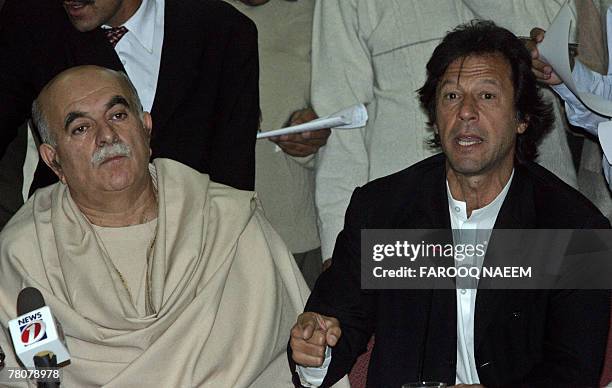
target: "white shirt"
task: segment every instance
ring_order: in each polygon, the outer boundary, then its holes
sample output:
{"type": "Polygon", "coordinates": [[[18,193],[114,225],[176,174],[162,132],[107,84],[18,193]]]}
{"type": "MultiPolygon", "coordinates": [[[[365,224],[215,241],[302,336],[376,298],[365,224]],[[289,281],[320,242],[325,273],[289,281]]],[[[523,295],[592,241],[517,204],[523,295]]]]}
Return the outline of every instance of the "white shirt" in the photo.
{"type": "MultiPolygon", "coordinates": [[[[137,91],[145,111],[150,112],[154,101],[159,73],[164,33],[164,0],[143,0],[139,8],[124,25],[128,31],[116,45],[115,49],[129,77],[137,91]]],[[[101,28],[110,28],[108,25],[101,28]]]]}
{"type": "MultiPolygon", "coordinates": [[[[494,200],[483,208],[474,210],[468,219],[466,203],[453,198],[447,183],[447,194],[454,244],[467,243],[473,244],[487,242],[513,179],[514,170],[503,189],[494,200]],[[485,233],[463,234],[457,232],[463,230],[478,230],[485,233]],[[470,241],[471,236],[477,237],[470,241]]],[[[480,383],[477,372],[474,354],[474,315],[477,289],[457,289],[457,347],[456,384],[476,384],[480,383]]],[[[332,353],[331,348],[327,347],[324,361],[321,367],[303,367],[298,365],[296,369],[302,385],[309,388],[314,387],[319,387],[323,381],[331,361],[332,353]]]]}
{"type": "MultiPolygon", "coordinates": [[[[575,84],[579,91],[592,93],[612,101],[612,6],[607,11],[607,34],[609,61],[609,65],[607,75],[600,74],[589,69],[578,60],[575,61],[575,65],[572,73],[575,84]]],[[[590,110],[563,84],[552,86],[553,90],[562,97],[565,102],[566,114],[569,121],[572,125],[581,127],[588,131],[591,135],[598,136],[597,130],[599,123],[610,120],[607,117],[601,116],[590,110]]],[[[603,172],[612,191],[612,165],[604,154],[602,162],[603,172]]]]}
{"type": "MultiPolygon", "coordinates": [[[[473,211],[468,219],[467,214],[466,203],[453,198],[447,183],[447,193],[451,226],[453,230],[453,239],[455,244],[481,244],[489,240],[490,235],[513,178],[514,171],[503,189],[493,201],[484,207],[473,211]],[[461,233],[462,230],[478,230],[480,233],[461,233]]],[[[456,293],[457,301],[457,352],[456,375],[456,384],[480,384],[475,362],[474,335],[474,317],[477,289],[458,289],[456,293]]],[[[482,261],[477,264],[482,267],[482,261]]]]}

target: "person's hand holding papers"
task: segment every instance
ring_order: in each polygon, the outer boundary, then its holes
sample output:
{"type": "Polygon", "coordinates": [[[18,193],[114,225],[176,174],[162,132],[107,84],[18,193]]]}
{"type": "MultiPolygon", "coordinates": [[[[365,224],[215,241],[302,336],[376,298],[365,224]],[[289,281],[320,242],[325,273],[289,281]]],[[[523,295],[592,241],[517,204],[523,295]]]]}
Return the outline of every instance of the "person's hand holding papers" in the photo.
{"type": "MultiPolygon", "coordinates": [[[[297,157],[304,157],[316,153],[320,147],[326,144],[327,140],[331,133],[330,129],[326,128],[317,130],[297,133],[287,134],[279,136],[270,137],[269,140],[277,144],[283,151],[289,155],[297,157]]],[[[306,108],[292,113],[289,123],[291,126],[305,123],[319,118],[312,108],[306,108]]]]}

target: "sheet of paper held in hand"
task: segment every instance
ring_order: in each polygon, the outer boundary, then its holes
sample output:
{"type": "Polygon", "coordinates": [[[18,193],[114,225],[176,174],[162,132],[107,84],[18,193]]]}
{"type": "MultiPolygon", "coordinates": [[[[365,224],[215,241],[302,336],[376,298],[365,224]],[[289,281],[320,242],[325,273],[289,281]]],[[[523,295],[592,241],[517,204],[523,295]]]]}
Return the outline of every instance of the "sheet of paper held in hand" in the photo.
{"type": "Polygon", "coordinates": [[[327,128],[338,129],[351,129],[365,126],[368,118],[367,110],[363,104],[359,104],[343,109],[331,115],[319,118],[306,123],[270,131],[257,133],[257,139],[266,138],[274,136],[311,131],[327,128]]]}
{"type": "MultiPolygon", "coordinates": [[[[572,15],[567,2],[561,9],[551,24],[546,32],[545,38],[538,46],[538,50],[540,54],[551,66],[564,83],[583,103],[587,107],[593,111],[603,116],[612,117],[612,101],[596,95],[586,92],[579,91],[575,84],[572,74],[568,49],[570,27],[572,20],[572,15]]],[[[612,122],[602,122],[598,128],[598,133],[601,146],[608,160],[612,160],[612,122]]]]}

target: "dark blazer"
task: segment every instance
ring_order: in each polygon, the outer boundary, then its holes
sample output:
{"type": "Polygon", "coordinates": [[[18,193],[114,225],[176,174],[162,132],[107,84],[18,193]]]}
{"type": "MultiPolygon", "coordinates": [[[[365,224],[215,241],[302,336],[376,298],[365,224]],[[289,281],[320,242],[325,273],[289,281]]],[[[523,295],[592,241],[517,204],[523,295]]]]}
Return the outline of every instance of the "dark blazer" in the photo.
{"type": "MultiPolygon", "coordinates": [[[[162,157],[174,159],[210,175],[212,180],[242,189],[254,189],[255,138],[259,117],[257,34],[254,23],[226,3],[216,0],[165,0],[164,38],[158,83],[152,111],[153,123],[152,143],[153,157],[162,157]]],[[[30,116],[31,103],[45,84],[58,73],[70,67],[89,64],[98,65],[117,70],[124,70],[116,52],[106,40],[100,28],[84,33],[79,32],[72,26],[59,0],[7,0],[0,14],[0,157],[16,135],[18,126],[30,116]]],[[[35,183],[39,188],[43,181],[38,170],[35,183]]]]}
{"type": "MultiPolygon", "coordinates": [[[[337,240],[330,269],[320,275],[305,310],[339,318],[343,334],[332,352],[332,361],[323,384],[329,386],[349,372],[356,358],[365,351],[368,340],[375,333],[376,339],[369,366],[368,386],[398,388],[404,383],[418,380],[419,370],[422,366],[424,380],[441,381],[453,386],[456,374],[457,326],[455,290],[383,290],[369,291],[360,289],[360,230],[366,228],[425,229],[451,229],[445,181],[445,157],[441,154],[425,160],[403,171],[377,180],[355,190],[345,217],[345,225],[337,240]]],[[[477,292],[474,330],[475,358],[480,382],[486,386],[561,386],[565,383],[574,386],[596,386],[602,369],[609,322],[609,292],[605,290],[483,290],[477,292]]],[[[496,221],[495,228],[610,228],[609,222],[586,198],[539,165],[531,163],[516,166],[513,180],[496,221]]]]}

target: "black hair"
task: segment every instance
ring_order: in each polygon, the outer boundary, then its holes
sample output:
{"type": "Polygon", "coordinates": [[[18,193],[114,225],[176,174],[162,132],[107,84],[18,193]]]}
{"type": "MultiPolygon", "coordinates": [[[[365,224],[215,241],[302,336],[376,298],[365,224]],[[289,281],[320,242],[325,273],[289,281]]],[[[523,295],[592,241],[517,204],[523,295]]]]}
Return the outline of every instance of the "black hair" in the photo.
{"type": "MultiPolygon", "coordinates": [[[[425,83],[418,91],[420,101],[428,116],[428,125],[433,126],[436,121],[436,96],[440,80],[451,63],[458,59],[476,55],[501,55],[510,65],[512,73],[512,82],[514,89],[514,105],[517,112],[517,121],[528,125],[526,131],[517,137],[515,157],[519,163],[529,161],[537,158],[537,147],[544,134],[551,130],[554,121],[554,117],[551,104],[544,101],[535,77],[532,72],[531,67],[532,60],[529,52],[522,41],[509,31],[490,21],[475,20],[459,26],[447,34],[443,40],[436,48],[427,64],[427,79],[425,83]]],[[[432,146],[440,147],[440,137],[436,134],[429,142],[432,146]]]]}

